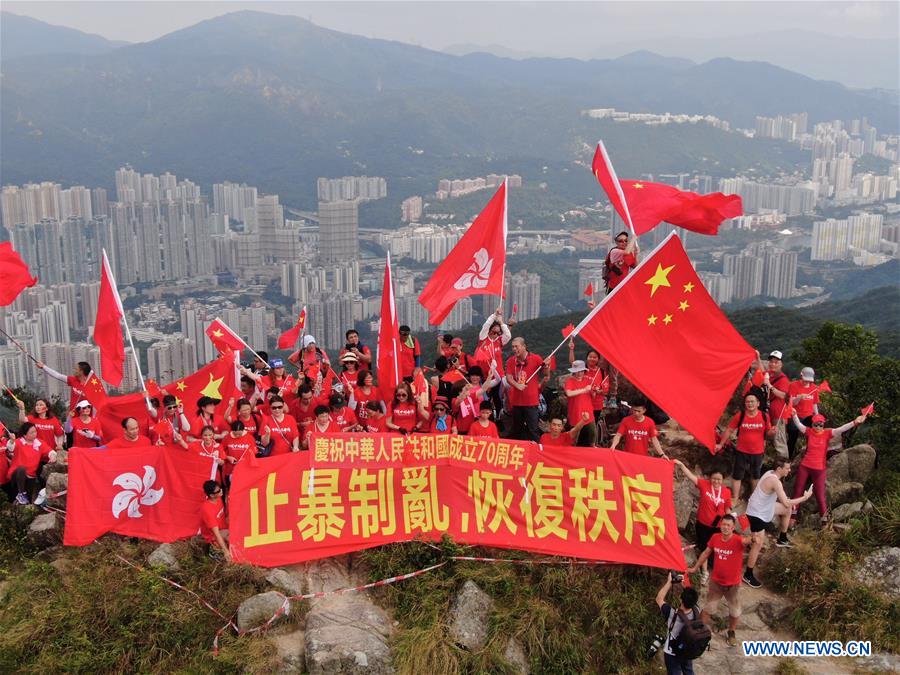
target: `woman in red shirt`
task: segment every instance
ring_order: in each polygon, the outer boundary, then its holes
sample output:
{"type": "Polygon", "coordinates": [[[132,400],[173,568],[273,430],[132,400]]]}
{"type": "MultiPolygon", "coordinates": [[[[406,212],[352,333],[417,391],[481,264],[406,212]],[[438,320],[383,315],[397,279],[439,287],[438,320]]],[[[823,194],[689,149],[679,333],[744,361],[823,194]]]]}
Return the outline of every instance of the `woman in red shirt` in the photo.
{"type": "Polygon", "coordinates": [[[774,429],[771,425],[767,414],[759,410],[759,400],[755,394],[749,393],[744,398],[744,409],[733,416],[721,441],[715,445],[714,454],[720,452],[727,441],[732,438],[736,438],[736,446],[732,479],[732,494],[735,500],[740,500],[742,483],[746,473],[750,479],[751,494],[755,487],[762,473],[762,462],[764,457],[766,437],[774,435],[774,429]]]}
{"type": "Polygon", "coordinates": [[[46,399],[39,398],[35,400],[33,413],[26,416],[24,402],[20,400],[16,402],[19,411],[18,415],[20,423],[30,422],[37,428],[38,438],[48,446],[57,450],[62,450],[65,433],[58,419],[51,413],[49,404],[46,399]]]}
{"type": "MultiPolygon", "coordinates": [[[[828,519],[825,488],[827,470],[826,457],[829,440],[836,434],[841,434],[865,422],[867,415],[860,415],[852,421],[837,428],[825,428],[826,417],[818,413],[812,417],[812,427],[806,427],[800,420],[795,409],[791,418],[801,434],[805,435],[807,444],[806,451],[798,469],[794,489],[794,498],[801,497],[809,482],[811,481],[822,523],[826,523],[828,519]]],[[[797,506],[792,507],[796,514],[797,506]]]]}
{"type": "MultiPolygon", "coordinates": [[[[701,478],[694,474],[679,460],[675,458],[674,463],[679,467],[686,477],[698,487],[700,496],[696,517],[696,533],[695,550],[702,553],[706,548],[710,538],[719,530],[719,521],[726,513],[730,513],[733,507],[730,488],[724,486],[723,472],[716,470],[711,472],[708,480],[701,478]]],[[[708,577],[706,562],[702,567],[703,583],[708,577]]],[[[715,559],[710,559],[711,566],[715,559]]]]}
{"type": "Polygon", "coordinates": [[[246,430],[243,421],[237,420],[230,424],[230,431],[221,442],[225,460],[222,471],[227,486],[230,487],[231,476],[237,464],[247,458],[255,456],[256,450],[256,444],[253,435],[246,430]]]}
{"type": "Polygon", "coordinates": [[[405,435],[416,430],[420,423],[429,419],[429,413],[421,401],[413,402],[412,390],[409,384],[405,382],[401,382],[396,389],[392,403],[388,412],[386,424],[387,428],[393,431],[397,431],[405,435]]]}
{"type": "Polygon", "coordinates": [[[223,416],[217,414],[216,407],[221,400],[206,396],[202,396],[197,402],[197,413],[191,425],[188,441],[196,441],[201,438],[202,430],[208,426],[212,428],[215,440],[221,440],[225,436],[227,429],[226,422],[223,416]]]}
{"type": "Polygon", "coordinates": [[[342,369],[338,379],[342,386],[345,400],[349,400],[354,394],[360,374],[358,357],[351,352],[347,352],[340,358],[342,369]]]}
{"type": "Polygon", "coordinates": [[[187,443],[184,437],[191,427],[183,412],[182,406],[174,396],[168,394],[163,397],[163,418],[151,428],[151,440],[158,445],[172,445],[177,444],[187,449],[187,443]]]}
{"type": "Polygon", "coordinates": [[[37,478],[38,470],[42,462],[55,461],[56,453],[51,447],[39,439],[37,429],[32,423],[27,422],[20,427],[19,436],[13,444],[13,455],[8,474],[10,480],[14,485],[17,491],[16,502],[21,505],[26,505],[33,500],[37,485],[37,478]]]}
{"type": "Polygon", "coordinates": [[[364,422],[364,431],[371,433],[393,433],[386,427],[386,416],[381,406],[381,402],[370,401],[365,405],[367,415],[364,422]]]}
{"type": "Polygon", "coordinates": [[[214,430],[212,426],[204,426],[200,433],[200,439],[189,444],[188,450],[193,452],[201,456],[212,458],[216,460],[216,464],[220,467],[225,463],[223,450],[215,438],[214,430]]]}
{"type": "Polygon", "coordinates": [[[299,451],[300,447],[299,430],[293,416],[285,413],[285,404],[282,398],[276,395],[269,398],[269,406],[271,413],[268,422],[271,433],[272,448],[270,456],[285,454],[299,451]]]}
{"type": "Polygon", "coordinates": [[[449,410],[449,402],[445,397],[437,396],[432,405],[432,409],[429,421],[429,433],[442,433],[457,434],[457,429],[455,421],[449,410]]]}
{"type": "Polygon", "coordinates": [[[383,412],[383,402],[378,389],[375,385],[374,376],[370,370],[363,370],[358,373],[357,385],[354,389],[355,412],[360,424],[364,425],[368,415],[368,408],[367,404],[370,402],[376,402],[383,412]]]}
{"type": "Polygon", "coordinates": [[[321,403],[315,409],[315,418],[308,428],[303,443],[303,447],[306,451],[310,449],[310,439],[313,434],[327,434],[342,433],[341,427],[336,423],[332,417],[330,407],[321,403]]]}
{"type": "MultiPolygon", "coordinates": [[[[593,418],[593,406],[592,397],[593,383],[586,377],[587,367],[584,361],[575,360],[569,370],[570,375],[565,381],[563,389],[567,398],[567,418],[572,426],[586,414],[593,418]]],[[[585,425],[582,431],[576,439],[576,444],[583,447],[589,447],[594,445],[596,438],[596,425],[585,425]]]]}
{"type": "Polygon", "coordinates": [[[93,409],[91,404],[85,400],[77,402],[75,413],[78,415],[72,418],[71,423],[73,430],[73,438],[72,447],[78,447],[95,448],[102,444],[102,428],[100,422],[93,415],[93,409]]]}

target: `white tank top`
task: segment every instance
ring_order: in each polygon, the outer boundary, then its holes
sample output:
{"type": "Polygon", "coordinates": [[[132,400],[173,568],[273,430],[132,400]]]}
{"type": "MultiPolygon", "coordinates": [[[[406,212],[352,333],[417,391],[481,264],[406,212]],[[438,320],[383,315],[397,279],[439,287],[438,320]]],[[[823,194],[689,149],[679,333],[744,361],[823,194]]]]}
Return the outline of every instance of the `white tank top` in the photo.
{"type": "Polygon", "coordinates": [[[775,473],[770,470],[765,473],[760,479],[748,502],[746,513],[747,516],[753,516],[767,523],[772,521],[774,517],[775,505],[778,499],[777,491],[774,491],[770,494],[766,494],[762,489],[763,484],[767,477],[775,473]]]}

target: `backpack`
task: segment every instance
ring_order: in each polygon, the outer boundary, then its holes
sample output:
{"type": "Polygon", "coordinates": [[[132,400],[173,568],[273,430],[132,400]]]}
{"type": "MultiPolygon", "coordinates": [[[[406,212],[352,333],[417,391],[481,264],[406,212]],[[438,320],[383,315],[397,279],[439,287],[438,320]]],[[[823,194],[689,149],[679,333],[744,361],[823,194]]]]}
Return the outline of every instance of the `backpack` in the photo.
{"type": "MultiPolygon", "coordinates": [[[[701,620],[699,610],[695,607],[692,611],[692,618],[685,622],[682,616],[683,625],[677,636],[671,636],[670,641],[670,647],[675,655],[679,659],[687,661],[699,658],[709,647],[712,635],[711,628],[701,620]]],[[[669,629],[670,633],[677,617],[677,610],[673,609],[673,616],[670,622],[669,629]]]]}
{"type": "Polygon", "coordinates": [[[746,396],[751,394],[755,396],[759,402],[759,410],[764,413],[768,413],[769,407],[769,398],[767,390],[764,386],[757,386],[752,384],[744,396],[746,396]]]}
{"type": "Polygon", "coordinates": [[[601,277],[604,283],[605,287],[608,292],[609,289],[609,280],[611,272],[611,260],[610,255],[612,251],[608,252],[603,264],[602,272],[601,277]]]}

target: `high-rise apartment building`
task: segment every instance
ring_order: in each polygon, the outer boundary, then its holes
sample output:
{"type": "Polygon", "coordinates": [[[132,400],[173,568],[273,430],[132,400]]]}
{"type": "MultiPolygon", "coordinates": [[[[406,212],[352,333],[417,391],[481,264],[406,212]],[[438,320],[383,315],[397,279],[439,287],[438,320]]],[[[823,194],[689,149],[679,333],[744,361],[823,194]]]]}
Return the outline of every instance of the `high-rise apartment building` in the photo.
{"type": "Polygon", "coordinates": [[[786,299],[793,297],[796,286],[798,255],[796,251],[787,251],[773,247],[766,249],[764,257],[763,295],[771,298],[786,299]]]}
{"type": "Polygon", "coordinates": [[[387,183],[385,179],[380,177],[356,176],[347,176],[333,179],[319,177],[317,183],[317,193],[319,202],[360,200],[364,201],[384,198],[387,194],[387,183]]]}
{"type": "Polygon", "coordinates": [[[743,254],[725,254],[723,258],[723,274],[734,276],[734,287],[733,300],[741,300],[750,298],[760,295],[762,291],[764,264],[763,260],[756,256],[743,254]]]}
{"type": "Polygon", "coordinates": [[[734,277],[731,275],[707,272],[700,272],[699,275],[702,283],[716,303],[720,306],[732,302],[734,295],[734,277]]]}
{"type": "Polygon", "coordinates": [[[330,264],[358,259],[359,255],[358,226],[358,201],[331,201],[329,202],[319,202],[319,217],[320,225],[319,248],[319,258],[322,264],[330,264]]]}

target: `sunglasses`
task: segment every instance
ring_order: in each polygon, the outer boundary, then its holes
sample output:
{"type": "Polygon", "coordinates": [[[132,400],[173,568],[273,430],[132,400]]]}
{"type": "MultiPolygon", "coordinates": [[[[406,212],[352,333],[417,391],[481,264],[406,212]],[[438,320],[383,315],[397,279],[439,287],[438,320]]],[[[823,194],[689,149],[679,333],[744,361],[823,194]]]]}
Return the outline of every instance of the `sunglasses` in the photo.
{"type": "Polygon", "coordinates": [[[440,407],[434,407],[434,411],[437,412],[446,412],[447,408],[446,408],[442,406],[440,407]]]}
{"type": "Polygon", "coordinates": [[[823,423],[815,423],[811,425],[814,427],[819,427],[824,428],[825,424],[823,423]]]}
{"type": "Polygon", "coordinates": [[[399,398],[407,398],[408,395],[405,393],[398,393],[395,395],[399,398]]]}
{"type": "Polygon", "coordinates": [[[269,407],[273,410],[279,410],[283,409],[283,406],[281,405],[274,405],[269,407]]]}
{"type": "Polygon", "coordinates": [[[176,405],[170,405],[166,406],[166,409],[177,409],[178,406],[176,405]]]}

